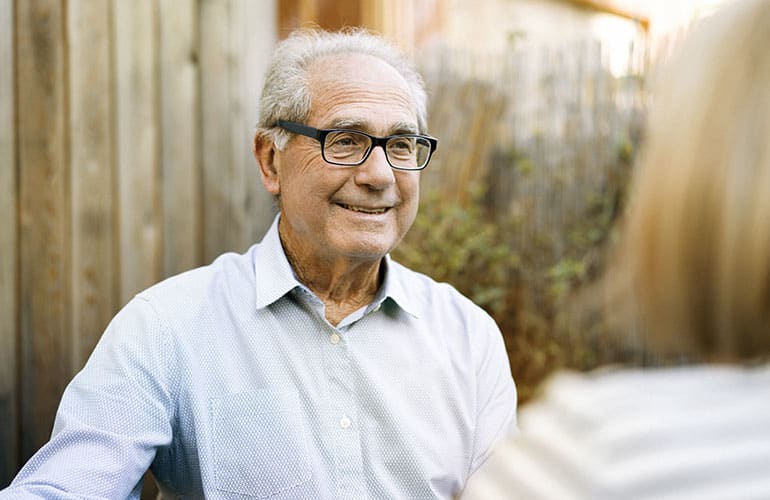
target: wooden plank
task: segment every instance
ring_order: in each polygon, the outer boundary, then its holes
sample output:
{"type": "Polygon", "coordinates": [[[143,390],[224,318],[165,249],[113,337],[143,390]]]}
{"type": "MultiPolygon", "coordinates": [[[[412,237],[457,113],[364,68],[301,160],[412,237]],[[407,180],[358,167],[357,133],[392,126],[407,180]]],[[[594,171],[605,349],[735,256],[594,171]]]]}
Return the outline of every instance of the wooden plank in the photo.
{"type": "Polygon", "coordinates": [[[56,409],[62,392],[70,377],[70,331],[69,310],[70,300],[68,236],[69,206],[66,129],[65,22],[63,3],[57,0],[42,0],[34,2],[17,2],[16,24],[17,59],[19,192],[20,227],[19,263],[21,367],[21,455],[25,460],[49,438],[56,409]]]}
{"type": "Polygon", "coordinates": [[[311,23],[316,22],[318,6],[314,0],[282,0],[278,2],[277,25],[278,23],[281,38],[285,38],[292,31],[304,25],[311,23]]]}
{"type": "Polygon", "coordinates": [[[243,87],[243,78],[245,78],[244,61],[248,56],[245,52],[244,35],[241,22],[246,19],[246,0],[230,0],[227,24],[227,53],[231,55],[227,60],[227,70],[230,101],[229,105],[230,111],[225,122],[228,132],[230,151],[229,155],[230,161],[229,175],[224,186],[228,196],[228,246],[219,251],[243,251],[247,247],[246,236],[250,228],[247,206],[248,201],[247,194],[249,192],[243,158],[245,132],[242,127],[249,127],[245,123],[245,108],[247,104],[244,98],[243,87]]]}
{"type": "Polygon", "coordinates": [[[72,292],[73,299],[72,318],[72,367],[77,370],[83,365],[117,307],[114,254],[113,207],[114,158],[111,62],[110,4],[106,2],[87,2],[83,0],[70,0],[68,8],[69,58],[70,143],[72,182],[72,292]]]}
{"type": "Polygon", "coordinates": [[[116,50],[116,79],[117,166],[120,278],[119,303],[125,303],[138,292],[159,280],[161,276],[162,235],[159,184],[160,180],[159,159],[159,133],[158,100],[157,21],[156,4],[151,0],[139,0],[131,2],[115,0],[112,5],[116,50]]]}
{"type": "Polygon", "coordinates": [[[205,0],[201,2],[200,21],[201,39],[200,43],[201,65],[201,134],[202,150],[204,261],[209,262],[226,249],[234,246],[234,234],[231,205],[230,188],[232,173],[232,150],[230,146],[230,90],[227,59],[235,56],[229,53],[228,33],[229,23],[229,6],[225,0],[205,0]]]}
{"type": "Polygon", "coordinates": [[[200,196],[199,114],[198,109],[197,16],[195,0],[163,0],[159,3],[160,41],[161,141],[162,145],[161,162],[163,185],[163,275],[168,276],[200,265],[202,250],[200,196]]]}
{"type": "Polygon", "coordinates": [[[231,52],[240,56],[230,60],[230,83],[232,87],[231,95],[235,99],[237,112],[231,114],[232,157],[234,165],[231,189],[236,203],[233,207],[235,219],[238,223],[238,232],[233,250],[242,251],[260,239],[271,223],[275,213],[275,201],[262,185],[257,164],[252,153],[253,138],[258,117],[259,102],[264,76],[272,54],[277,35],[274,25],[270,24],[256,31],[253,26],[253,19],[274,19],[276,15],[274,2],[253,2],[249,0],[234,0],[230,14],[231,52]]]}
{"type": "Polygon", "coordinates": [[[315,3],[316,12],[312,12],[316,17],[305,22],[305,26],[313,22],[326,29],[331,30],[338,30],[347,26],[366,26],[370,28],[374,28],[363,23],[362,13],[371,2],[366,2],[366,6],[362,5],[361,0],[337,0],[334,2],[325,2],[315,3]]]}
{"type": "MultiPolygon", "coordinates": [[[[17,181],[14,71],[7,70],[0,72],[0,319],[0,404],[0,463],[0,489],[8,484],[19,467],[19,428],[17,390],[18,321],[17,314],[17,238],[18,220],[16,207],[17,193],[17,181]]],[[[0,0],[0,68],[14,68],[14,17],[12,0],[0,0]]]]}
{"type": "Polygon", "coordinates": [[[274,28],[254,30],[252,19],[275,19],[275,5],[270,2],[251,2],[240,0],[229,2],[211,0],[201,3],[201,70],[204,218],[204,260],[208,262],[224,251],[243,251],[252,243],[260,238],[272,219],[274,212],[272,199],[261,185],[256,164],[250,152],[258,108],[258,96],[261,89],[262,75],[270,57],[276,34],[274,28]]]}

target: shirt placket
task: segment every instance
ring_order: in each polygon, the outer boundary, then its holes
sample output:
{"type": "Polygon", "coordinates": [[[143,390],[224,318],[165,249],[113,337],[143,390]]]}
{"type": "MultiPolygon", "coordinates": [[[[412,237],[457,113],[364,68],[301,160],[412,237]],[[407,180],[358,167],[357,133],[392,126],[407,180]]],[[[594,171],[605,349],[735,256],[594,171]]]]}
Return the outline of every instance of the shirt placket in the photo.
{"type": "Polygon", "coordinates": [[[356,382],[351,364],[350,353],[343,331],[327,325],[326,332],[327,338],[324,349],[325,372],[328,378],[331,404],[330,413],[326,418],[334,440],[333,454],[336,473],[338,499],[358,499],[365,498],[365,490],[360,433],[359,409],[356,402],[356,382]]]}

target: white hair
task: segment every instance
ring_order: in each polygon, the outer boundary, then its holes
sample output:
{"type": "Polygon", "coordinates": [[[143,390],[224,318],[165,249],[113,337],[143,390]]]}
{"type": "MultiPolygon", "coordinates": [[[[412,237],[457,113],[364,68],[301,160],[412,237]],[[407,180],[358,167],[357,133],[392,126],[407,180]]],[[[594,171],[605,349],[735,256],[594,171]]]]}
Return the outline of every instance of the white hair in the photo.
{"type": "Polygon", "coordinates": [[[330,32],[317,29],[299,29],[277,45],[268,69],[260,101],[259,120],[257,126],[258,132],[272,139],[279,149],[283,149],[289,137],[289,133],[275,126],[277,120],[304,122],[310,114],[311,108],[308,68],[312,63],[326,56],[342,54],[360,54],[373,56],[385,62],[395,69],[407,82],[417,117],[420,132],[425,133],[427,129],[427,97],[423,82],[413,65],[396,46],[378,36],[373,35],[361,28],[349,28],[338,32],[330,32]]]}

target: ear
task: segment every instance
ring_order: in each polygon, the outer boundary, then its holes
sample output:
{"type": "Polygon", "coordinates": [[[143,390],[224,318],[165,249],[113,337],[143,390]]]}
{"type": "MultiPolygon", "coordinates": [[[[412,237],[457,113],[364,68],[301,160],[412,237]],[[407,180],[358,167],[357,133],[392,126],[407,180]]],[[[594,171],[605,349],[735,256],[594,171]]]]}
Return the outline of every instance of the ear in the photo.
{"type": "Polygon", "coordinates": [[[258,131],[255,135],[253,146],[253,154],[259,166],[262,182],[268,192],[275,196],[280,195],[280,185],[277,166],[275,161],[276,153],[275,143],[268,137],[258,131]]]}

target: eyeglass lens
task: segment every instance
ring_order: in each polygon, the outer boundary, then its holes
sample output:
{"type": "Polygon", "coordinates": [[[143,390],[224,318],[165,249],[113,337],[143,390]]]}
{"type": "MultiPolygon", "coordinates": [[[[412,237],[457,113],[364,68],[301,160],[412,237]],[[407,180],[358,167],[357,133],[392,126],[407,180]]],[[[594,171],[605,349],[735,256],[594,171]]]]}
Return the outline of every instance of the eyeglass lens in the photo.
{"type": "MultiPolygon", "coordinates": [[[[352,165],[360,163],[372,147],[372,139],[366,135],[352,131],[335,131],[327,134],[323,146],[324,157],[328,161],[343,165],[352,165]]],[[[423,137],[406,135],[392,137],[386,142],[385,151],[386,156],[391,165],[401,168],[410,169],[420,169],[427,163],[430,151],[430,143],[423,137]]]]}

